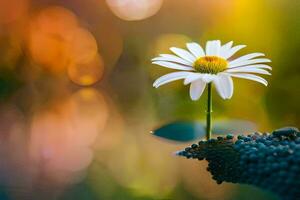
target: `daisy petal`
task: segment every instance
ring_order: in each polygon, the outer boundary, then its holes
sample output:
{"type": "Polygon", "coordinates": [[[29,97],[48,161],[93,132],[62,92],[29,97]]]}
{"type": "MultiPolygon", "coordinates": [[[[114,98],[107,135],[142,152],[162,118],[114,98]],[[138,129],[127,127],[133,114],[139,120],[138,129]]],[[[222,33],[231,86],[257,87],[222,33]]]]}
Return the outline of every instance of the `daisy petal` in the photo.
{"type": "Polygon", "coordinates": [[[171,47],[170,50],[178,56],[188,61],[193,63],[196,59],[196,57],[194,56],[189,52],[183,49],[175,47],[171,47]]]}
{"type": "Polygon", "coordinates": [[[221,84],[220,84],[218,79],[215,79],[214,82],[215,87],[217,92],[222,99],[226,99],[222,89],[221,86],[221,84]]]}
{"type": "Polygon", "coordinates": [[[206,45],[206,49],[205,51],[207,52],[205,52],[207,56],[219,56],[220,52],[221,45],[220,40],[215,40],[211,41],[207,41],[206,45]]]}
{"type": "Polygon", "coordinates": [[[199,73],[192,73],[186,77],[184,81],[185,86],[186,85],[198,79],[202,79],[201,78],[203,75],[199,73]]]}
{"type": "Polygon", "coordinates": [[[221,57],[223,53],[227,51],[232,47],[233,41],[231,41],[221,46],[220,51],[220,55],[221,57]]]}
{"type": "Polygon", "coordinates": [[[209,83],[213,81],[217,76],[212,74],[203,74],[201,78],[204,82],[209,83]]]}
{"type": "Polygon", "coordinates": [[[250,53],[252,54],[248,54],[240,57],[232,61],[230,61],[230,64],[236,64],[243,61],[251,59],[256,57],[263,56],[265,55],[262,53],[250,53]]]}
{"type": "Polygon", "coordinates": [[[163,76],[162,76],[156,80],[153,84],[153,87],[158,88],[158,87],[167,83],[181,79],[183,79],[187,77],[191,72],[175,72],[167,74],[163,76]]]}
{"type": "Polygon", "coordinates": [[[154,61],[151,63],[155,64],[168,68],[182,70],[184,70],[191,71],[195,69],[192,67],[183,65],[170,62],[164,61],[154,61]]]}
{"type": "Polygon", "coordinates": [[[198,58],[199,57],[205,56],[205,53],[203,49],[199,44],[195,43],[187,43],[187,47],[190,52],[196,57],[198,58]]]}
{"type": "Polygon", "coordinates": [[[231,61],[229,64],[229,68],[241,66],[254,64],[261,63],[271,62],[271,60],[270,59],[262,58],[258,58],[260,59],[255,59],[242,61],[234,64],[231,64],[231,61]]]}
{"type": "Polygon", "coordinates": [[[221,74],[222,75],[218,75],[216,79],[215,77],[214,83],[216,87],[216,89],[219,95],[224,99],[230,99],[232,97],[233,93],[233,81],[231,77],[229,75],[221,74]]]}
{"type": "Polygon", "coordinates": [[[221,46],[219,56],[223,58],[224,58],[225,53],[229,50],[231,49],[233,42],[234,41],[231,41],[221,46]]]}
{"type": "Polygon", "coordinates": [[[160,57],[153,58],[152,61],[165,61],[174,62],[185,65],[191,66],[193,64],[190,62],[185,60],[174,55],[165,54],[161,54],[160,57]]]}
{"type": "Polygon", "coordinates": [[[272,70],[272,67],[269,66],[264,64],[256,64],[254,65],[248,65],[235,67],[227,68],[230,69],[236,69],[249,68],[250,70],[250,68],[254,69],[252,68],[257,69],[265,69],[272,70]]]}
{"type": "Polygon", "coordinates": [[[203,93],[204,89],[205,89],[206,83],[201,80],[197,80],[197,81],[192,82],[190,88],[190,96],[193,101],[195,101],[199,99],[203,93]]]}
{"type": "Polygon", "coordinates": [[[245,47],[247,46],[245,45],[238,45],[233,47],[227,51],[223,53],[222,57],[226,59],[230,58],[230,57],[236,53],[236,52],[245,47]]]}
{"type": "Polygon", "coordinates": [[[230,77],[235,77],[240,78],[252,80],[257,82],[261,83],[266,86],[268,85],[268,83],[265,79],[260,77],[256,75],[250,74],[233,74],[229,73],[231,74],[228,73],[228,75],[232,76],[230,77]]]}
{"type": "Polygon", "coordinates": [[[270,75],[272,74],[267,71],[263,69],[255,68],[248,68],[244,67],[246,68],[240,68],[228,69],[223,72],[227,72],[240,73],[256,73],[261,74],[270,75]]]}

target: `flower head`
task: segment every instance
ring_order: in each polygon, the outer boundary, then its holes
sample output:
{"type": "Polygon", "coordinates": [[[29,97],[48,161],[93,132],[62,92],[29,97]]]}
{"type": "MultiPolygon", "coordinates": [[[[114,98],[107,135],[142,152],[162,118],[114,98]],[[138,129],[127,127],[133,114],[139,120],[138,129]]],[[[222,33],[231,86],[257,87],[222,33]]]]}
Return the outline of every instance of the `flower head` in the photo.
{"type": "Polygon", "coordinates": [[[234,59],[230,59],[236,52],[245,47],[245,45],[232,46],[233,42],[232,41],[222,45],[219,40],[215,40],[211,41],[207,41],[205,51],[198,43],[187,43],[186,45],[188,50],[175,47],[169,49],[176,55],[166,54],[160,54],[160,56],[152,59],[152,63],[165,67],[178,70],[180,71],[167,74],[157,79],[152,85],[156,88],[167,83],[181,79],[184,79],[184,85],[190,84],[190,95],[192,100],[198,100],[202,94],[207,84],[212,82],[215,86],[218,93],[223,99],[230,99],[233,94],[233,82],[232,77],[247,79],[261,83],[267,87],[267,81],[263,78],[254,74],[272,75],[267,71],[273,69],[264,63],[272,62],[265,58],[260,58],[265,55],[262,53],[252,53],[234,59]]]}

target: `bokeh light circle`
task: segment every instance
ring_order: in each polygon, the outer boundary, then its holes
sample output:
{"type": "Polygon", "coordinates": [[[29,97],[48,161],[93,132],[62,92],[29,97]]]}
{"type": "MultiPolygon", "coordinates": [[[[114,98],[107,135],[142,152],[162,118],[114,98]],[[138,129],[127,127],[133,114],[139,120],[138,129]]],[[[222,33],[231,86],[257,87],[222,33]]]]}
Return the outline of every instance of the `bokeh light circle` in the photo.
{"type": "Polygon", "coordinates": [[[42,33],[37,30],[32,29],[34,30],[31,31],[28,48],[29,47],[30,54],[35,63],[39,64],[42,68],[54,73],[61,73],[65,68],[68,64],[69,60],[68,57],[67,46],[63,38],[52,36],[49,34],[42,33]]]}
{"type": "Polygon", "coordinates": [[[60,181],[62,176],[61,175],[68,177],[68,180],[76,180],[78,176],[82,174],[91,163],[94,156],[94,152],[91,146],[95,143],[98,136],[103,130],[106,125],[109,114],[109,110],[104,95],[96,90],[88,88],[80,90],[67,98],[59,101],[59,103],[50,104],[49,107],[36,111],[33,116],[30,128],[30,140],[29,144],[30,160],[38,166],[42,166],[45,175],[56,181],[60,181]]]}
{"type": "Polygon", "coordinates": [[[74,62],[78,64],[85,63],[87,63],[94,59],[98,51],[97,42],[93,35],[88,31],[82,28],[78,28],[73,30],[71,35],[70,38],[69,47],[70,59],[74,62]]]}
{"type": "Polygon", "coordinates": [[[90,62],[80,64],[74,63],[68,67],[68,75],[71,81],[81,86],[88,86],[94,84],[102,78],[104,71],[104,64],[101,56],[100,55],[96,55],[90,62]]]}
{"type": "Polygon", "coordinates": [[[108,119],[110,115],[110,111],[109,106],[104,95],[99,91],[95,89],[91,88],[83,88],[76,92],[72,95],[71,99],[74,105],[73,115],[79,117],[73,117],[72,121],[74,128],[78,132],[84,134],[79,134],[75,135],[72,139],[73,144],[78,144],[78,146],[84,146],[92,145],[95,141],[98,136],[102,134],[103,131],[107,124],[108,119]]]}
{"type": "Polygon", "coordinates": [[[142,20],[152,16],[158,12],[158,11],[161,7],[163,1],[161,0],[106,0],[107,3],[112,12],[121,19],[129,21],[142,20]]]}
{"type": "Polygon", "coordinates": [[[35,25],[35,29],[39,29],[41,31],[45,33],[54,34],[58,34],[62,37],[66,37],[69,34],[65,34],[70,30],[72,30],[78,26],[78,23],[77,18],[74,13],[67,9],[63,7],[57,6],[52,6],[44,9],[39,12],[38,13],[34,18],[35,22],[34,27],[35,25]]]}
{"type": "Polygon", "coordinates": [[[70,11],[62,7],[55,6],[51,6],[40,11],[35,15],[31,19],[29,25],[29,32],[27,44],[28,49],[31,57],[33,61],[37,64],[43,69],[55,74],[59,73],[63,73],[66,68],[70,62],[69,48],[69,41],[74,29],[76,29],[78,25],[76,16],[70,11]]]}
{"type": "Polygon", "coordinates": [[[80,26],[76,17],[71,11],[59,6],[51,6],[40,11],[33,17],[32,17],[29,28],[28,47],[30,55],[34,62],[38,64],[41,68],[46,70],[49,72],[57,74],[64,74],[68,69],[68,75],[73,82],[80,85],[91,85],[101,79],[104,68],[102,57],[98,53],[97,41],[91,32],[80,26]]]}

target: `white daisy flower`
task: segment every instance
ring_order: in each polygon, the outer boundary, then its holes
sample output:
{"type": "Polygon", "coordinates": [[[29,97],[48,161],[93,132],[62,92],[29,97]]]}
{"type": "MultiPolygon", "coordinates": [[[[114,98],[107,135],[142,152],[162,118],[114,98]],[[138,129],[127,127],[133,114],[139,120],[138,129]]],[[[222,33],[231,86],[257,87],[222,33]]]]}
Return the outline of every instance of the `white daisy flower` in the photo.
{"type": "Polygon", "coordinates": [[[171,47],[170,50],[176,55],[166,54],[160,54],[160,56],[152,59],[152,63],[165,67],[178,70],[178,72],[173,72],[165,75],[157,79],[152,85],[156,88],[167,83],[181,79],[184,79],[184,85],[190,84],[190,96],[192,100],[198,100],[201,96],[207,84],[213,83],[219,95],[224,99],[230,99],[233,94],[233,82],[232,77],[247,79],[258,82],[266,86],[268,84],[265,79],[254,74],[272,75],[268,70],[272,70],[272,68],[264,63],[272,62],[268,59],[262,58],[265,54],[261,53],[253,53],[245,55],[235,59],[230,59],[236,52],[245,47],[245,45],[240,45],[234,46],[232,41],[222,45],[219,40],[215,40],[211,41],[207,41],[205,51],[198,43],[187,43],[186,45],[188,50],[175,47],[171,47]]]}

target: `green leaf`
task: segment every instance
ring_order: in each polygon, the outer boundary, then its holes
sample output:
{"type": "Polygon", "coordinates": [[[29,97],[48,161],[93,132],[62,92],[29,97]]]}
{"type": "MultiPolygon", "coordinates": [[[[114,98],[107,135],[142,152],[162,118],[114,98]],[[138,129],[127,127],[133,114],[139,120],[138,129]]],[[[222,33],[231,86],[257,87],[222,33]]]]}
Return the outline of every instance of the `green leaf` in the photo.
{"type": "Polygon", "coordinates": [[[171,140],[181,142],[188,142],[205,136],[205,128],[202,123],[194,121],[195,122],[181,121],[176,121],[178,122],[173,122],[165,125],[151,132],[155,135],[169,140],[171,140]]]}
{"type": "MultiPolygon", "coordinates": [[[[205,123],[197,121],[175,121],[177,122],[172,122],[164,125],[153,131],[152,130],[153,135],[170,140],[180,142],[187,142],[195,140],[204,138],[206,133],[205,123]]],[[[214,138],[214,135],[233,134],[244,134],[254,132],[256,131],[256,125],[252,122],[244,120],[224,120],[213,123],[212,134],[214,138]]]]}

